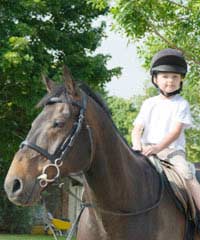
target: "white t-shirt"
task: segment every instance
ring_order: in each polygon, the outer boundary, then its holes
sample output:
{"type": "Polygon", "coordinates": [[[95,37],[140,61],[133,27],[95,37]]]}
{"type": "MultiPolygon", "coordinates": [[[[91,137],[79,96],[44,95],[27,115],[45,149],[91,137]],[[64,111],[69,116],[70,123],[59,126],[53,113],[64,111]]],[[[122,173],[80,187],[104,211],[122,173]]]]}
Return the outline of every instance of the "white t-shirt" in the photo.
{"type": "Polygon", "coordinates": [[[191,113],[190,112],[190,108],[188,102],[179,95],[173,96],[167,99],[161,97],[160,95],[152,97],[144,101],[140,111],[133,124],[141,124],[144,128],[143,134],[141,139],[143,144],[156,144],[160,142],[174,127],[174,125],[178,122],[184,123],[184,127],[180,135],[174,142],[169,145],[169,148],[173,148],[179,150],[185,150],[185,142],[184,129],[191,127],[192,123],[191,113]]]}

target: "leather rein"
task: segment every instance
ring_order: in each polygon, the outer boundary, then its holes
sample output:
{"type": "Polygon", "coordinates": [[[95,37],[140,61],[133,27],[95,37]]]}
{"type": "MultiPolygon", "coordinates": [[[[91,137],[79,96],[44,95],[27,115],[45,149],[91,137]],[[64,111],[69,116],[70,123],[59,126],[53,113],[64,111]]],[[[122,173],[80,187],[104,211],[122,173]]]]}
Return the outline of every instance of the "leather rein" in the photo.
{"type": "MultiPolygon", "coordinates": [[[[69,103],[71,104],[79,107],[79,115],[77,121],[74,122],[69,134],[59,145],[55,151],[54,154],[50,154],[46,149],[42,148],[36,144],[27,140],[23,141],[20,146],[21,149],[25,146],[34,150],[45,157],[49,160],[51,161],[51,163],[46,165],[43,169],[41,175],[37,177],[39,181],[41,187],[46,187],[48,183],[51,183],[55,181],[60,175],[60,168],[63,164],[64,158],[70,150],[74,144],[75,141],[79,135],[80,132],[83,126],[83,123],[85,119],[85,115],[87,104],[87,96],[83,91],[82,93],[82,100],[81,105],[78,101],[69,100],[65,94],[66,98],[63,100],[57,97],[53,97],[49,99],[49,101],[45,104],[48,105],[58,103],[69,103]],[[52,178],[48,178],[47,171],[48,168],[55,168],[56,172],[55,176],[52,178]]],[[[90,140],[91,148],[91,158],[89,164],[89,166],[85,166],[87,170],[92,162],[93,154],[93,141],[92,136],[91,129],[89,125],[86,125],[86,126],[90,140]]],[[[76,175],[78,174],[80,173],[76,173],[76,175]]]]}

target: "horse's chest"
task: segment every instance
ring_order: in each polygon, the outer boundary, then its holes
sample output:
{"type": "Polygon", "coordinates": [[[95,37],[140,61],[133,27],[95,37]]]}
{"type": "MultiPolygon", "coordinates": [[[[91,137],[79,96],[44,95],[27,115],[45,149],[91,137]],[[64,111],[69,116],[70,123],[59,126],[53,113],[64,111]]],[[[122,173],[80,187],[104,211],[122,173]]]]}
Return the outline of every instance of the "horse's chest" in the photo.
{"type": "MultiPolygon", "coordinates": [[[[87,211],[82,215],[79,227],[78,236],[77,240],[123,240],[121,239],[130,240],[139,240],[137,239],[150,240],[149,235],[146,231],[143,222],[138,224],[132,217],[109,217],[108,215],[102,219],[101,219],[94,214],[90,215],[88,211],[87,211]],[[146,239],[145,236],[149,236],[146,239]]],[[[151,239],[154,240],[156,239],[151,239]]]]}

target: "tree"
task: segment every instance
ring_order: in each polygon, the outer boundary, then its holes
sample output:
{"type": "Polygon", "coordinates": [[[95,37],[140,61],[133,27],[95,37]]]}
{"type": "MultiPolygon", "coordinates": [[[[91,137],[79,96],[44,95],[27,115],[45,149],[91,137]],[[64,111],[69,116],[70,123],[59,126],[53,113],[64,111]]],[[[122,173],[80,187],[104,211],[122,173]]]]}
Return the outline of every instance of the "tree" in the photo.
{"type": "Polygon", "coordinates": [[[122,136],[125,138],[129,145],[131,145],[131,132],[134,118],[135,118],[138,111],[137,107],[134,103],[133,105],[133,99],[131,99],[127,100],[122,98],[116,97],[109,97],[108,96],[107,101],[109,108],[111,111],[112,118],[122,136]]]}
{"type": "Polygon", "coordinates": [[[105,23],[103,22],[95,26],[94,21],[101,15],[106,14],[106,9],[98,10],[91,10],[91,5],[87,4],[85,0],[62,0],[58,1],[44,0],[12,0],[8,1],[1,1],[0,10],[0,98],[0,123],[1,127],[0,134],[0,140],[1,175],[0,179],[1,189],[1,202],[0,207],[4,213],[1,217],[0,221],[3,225],[3,216],[11,216],[10,211],[13,211],[13,207],[6,202],[3,190],[3,181],[14,152],[18,149],[19,144],[24,138],[30,126],[30,124],[37,113],[34,106],[41,97],[45,93],[44,88],[40,80],[42,72],[58,81],[61,74],[61,66],[64,64],[68,65],[75,79],[84,81],[90,85],[94,89],[103,91],[105,83],[111,80],[111,77],[120,73],[120,69],[116,68],[108,70],[105,66],[110,56],[99,54],[94,54],[95,49],[100,45],[104,33],[105,23]]]}
{"type": "Polygon", "coordinates": [[[200,47],[199,43],[200,33],[200,24],[199,20],[200,12],[200,2],[195,0],[189,0],[185,1],[179,0],[163,0],[159,1],[153,0],[133,0],[129,1],[123,0],[112,1],[104,0],[89,0],[93,5],[100,9],[107,7],[110,7],[110,12],[116,21],[116,28],[125,34],[133,42],[138,45],[138,53],[143,60],[143,64],[146,69],[150,69],[150,62],[152,57],[157,51],[167,47],[179,49],[183,52],[190,67],[187,77],[184,81],[183,95],[189,100],[194,120],[195,129],[188,130],[187,149],[189,159],[193,161],[198,161],[200,158],[200,148],[198,147],[200,144],[200,122],[199,118],[200,108],[200,97],[199,93],[200,89],[199,75],[200,69],[200,47]]]}

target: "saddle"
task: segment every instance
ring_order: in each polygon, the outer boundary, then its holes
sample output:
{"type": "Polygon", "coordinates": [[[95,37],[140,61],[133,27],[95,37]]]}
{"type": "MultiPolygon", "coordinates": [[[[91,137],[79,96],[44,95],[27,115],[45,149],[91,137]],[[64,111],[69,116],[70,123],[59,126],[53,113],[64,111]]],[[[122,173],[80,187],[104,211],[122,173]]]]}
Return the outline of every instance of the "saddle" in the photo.
{"type": "MultiPolygon", "coordinates": [[[[200,214],[196,207],[193,199],[189,189],[188,189],[184,178],[177,172],[172,164],[167,161],[161,160],[156,156],[154,156],[149,158],[150,162],[155,166],[156,170],[160,172],[163,175],[165,184],[168,190],[168,191],[174,200],[176,204],[176,205],[183,213],[187,218],[195,224],[199,232],[200,232],[200,214]]],[[[199,182],[200,182],[200,163],[196,164],[195,163],[196,171],[196,177],[199,182]]]]}

